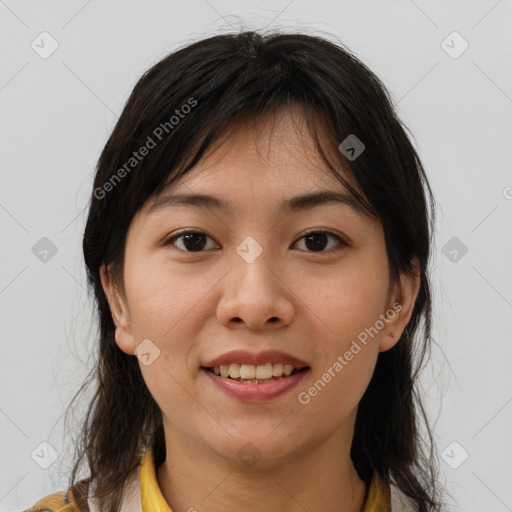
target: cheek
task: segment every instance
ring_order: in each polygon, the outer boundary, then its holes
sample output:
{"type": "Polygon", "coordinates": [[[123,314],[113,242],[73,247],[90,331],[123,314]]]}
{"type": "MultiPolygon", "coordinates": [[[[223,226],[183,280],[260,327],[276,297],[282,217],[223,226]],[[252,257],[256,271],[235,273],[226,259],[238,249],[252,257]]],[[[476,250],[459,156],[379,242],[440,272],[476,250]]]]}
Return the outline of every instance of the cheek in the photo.
{"type": "Polygon", "coordinates": [[[335,277],[327,276],[319,285],[319,281],[309,283],[315,293],[310,295],[309,302],[325,325],[325,331],[337,340],[336,349],[340,349],[366,329],[374,325],[384,311],[386,297],[389,285],[387,269],[387,261],[383,264],[373,258],[355,260],[339,271],[335,277]]]}
{"type": "Polygon", "coordinates": [[[131,266],[127,274],[127,293],[130,297],[130,314],[133,331],[138,343],[145,339],[150,339],[158,347],[159,355],[150,365],[139,364],[145,383],[161,410],[173,417],[173,423],[179,423],[171,411],[183,411],[190,408],[190,395],[182,385],[190,379],[190,372],[197,370],[193,355],[196,348],[194,327],[197,323],[189,321],[198,314],[198,298],[203,295],[190,283],[190,278],[178,273],[165,272],[165,266],[154,264],[131,266]]]}
{"type": "Polygon", "coordinates": [[[167,262],[134,258],[126,268],[126,290],[130,300],[130,314],[131,324],[137,344],[146,339],[151,340],[159,349],[159,356],[151,366],[140,366],[149,387],[153,395],[167,401],[170,388],[174,391],[170,394],[177,399],[180,394],[178,382],[185,382],[198,368],[198,344],[200,337],[201,326],[206,322],[211,307],[207,293],[218,279],[203,279],[190,266],[190,271],[179,271],[167,262]]]}
{"type": "Polygon", "coordinates": [[[130,315],[134,334],[139,338],[148,338],[158,340],[162,342],[169,337],[179,322],[186,316],[201,295],[193,286],[189,278],[178,272],[173,272],[160,262],[141,258],[127,262],[125,276],[127,294],[130,298],[130,315]]]}
{"type": "Polygon", "coordinates": [[[310,298],[310,303],[320,321],[316,322],[323,335],[316,335],[321,355],[312,380],[308,383],[308,387],[299,389],[297,398],[302,407],[308,408],[308,414],[325,420],[326,429],[345,420],[358,405],[372,377],[379,352],[380,330],[375,331],[375,326],[384,311],[383,307],[387,289],[387,275],[375,267],[369,272],[368,267],[358,272],[353,271],[342,274],[336,279],[327,281],[322,293],[310,298]]]}

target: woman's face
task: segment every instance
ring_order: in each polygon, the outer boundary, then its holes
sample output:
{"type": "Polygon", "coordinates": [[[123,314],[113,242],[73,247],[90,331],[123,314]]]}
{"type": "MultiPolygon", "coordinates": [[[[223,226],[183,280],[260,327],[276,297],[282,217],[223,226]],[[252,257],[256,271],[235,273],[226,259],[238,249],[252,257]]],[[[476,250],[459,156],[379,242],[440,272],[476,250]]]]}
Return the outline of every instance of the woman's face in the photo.
{"type": "Polygon", "coordinates": [[[365,215],[324,165],[306,131],[299,130],[287,113],[273,128],[268,124],[255,133],[245,126],[233,134],[218,152],[211,154],[179,182],[145,205],[132,221],[127,237],[124,266],[124,294],[116,294],[106,271],[101,274],[116,324],[116,342],[125,353],[137,355],[145,382],[162,411],[167,438],[201,447],[204,452],[243,463],[246,454],[269,464],[302,455],[318,447],[325,439],[334,438],[350,446],[357,406],[370,381],[378,353],[394,346],[409,318],[417,290],[418,280],[404,277],[400,289],[391,288],[383,229],[379,221],[365,215]],[[341,200],[298,200],[294,198],[324,192],[340,194],[341,200]],[[187,201],[175,198],[200,194],[215,199],[187,201]],[[240,374],[249,380],[260,376],[265,382],[238,381],[240,374]],[[295,368],[290,376],[283,375],[287,364],[295,368]]]}

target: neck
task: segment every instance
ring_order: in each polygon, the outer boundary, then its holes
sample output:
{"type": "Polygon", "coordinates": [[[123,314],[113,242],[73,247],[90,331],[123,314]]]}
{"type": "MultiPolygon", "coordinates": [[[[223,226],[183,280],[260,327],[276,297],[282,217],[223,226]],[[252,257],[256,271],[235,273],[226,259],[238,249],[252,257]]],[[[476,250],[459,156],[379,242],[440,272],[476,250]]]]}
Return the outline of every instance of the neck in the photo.
{"type": "Polygon", "coordinates": [[[158,483],[163,496],[173,512],[201,510],[211,512],[233,512],[241,510],[254,510],[256,504],[258,510],[277,510],[284,512],[303,510],[310,512],[361,512],[367,493],[366,485],[359,476],[352,464],[350,457],[351,436],[336,433],[318,445],[289,457],[284,461],[260,462],[247,469],[238,462],[221,456],[174,431],[166,429],[166,459],[157,469],[158,483]]]}

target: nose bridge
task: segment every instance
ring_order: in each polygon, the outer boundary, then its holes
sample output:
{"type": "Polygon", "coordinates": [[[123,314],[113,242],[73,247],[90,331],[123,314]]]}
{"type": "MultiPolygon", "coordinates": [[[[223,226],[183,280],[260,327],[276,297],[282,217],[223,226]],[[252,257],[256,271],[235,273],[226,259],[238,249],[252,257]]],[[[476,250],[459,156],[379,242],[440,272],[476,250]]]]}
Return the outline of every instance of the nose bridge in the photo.
{"type": "Polygon", "coordinates": [[[237,247],[235,251],[238,255],[246,264],[250,265],[259,259],[261,264],[261,257],[265,251],[268,255],[269,250],[268,245],[266,242],[267,238],[262,242],[263,236],[261,235],[258,236],[260,242],[253,236],[249,235],[243,239],[237,247]]]}
{"type": "Polygon", "coordinates": [[[249,287],[248,292],[256,287],[258,292],[270,292],[269,287],[274,288],[272,281],[276,279],[275,272],[272,268],[273,253],[267,243],[268,237],[263,240],[263,235],[258,235],[260,242],[253,236],[248,236],[235,248],[236,256],[234,260],[236,279],[243,288],[237,292],[244,292],[243,286],[249,287]]]}
{"type": "Polygon", "coordinates": [[[288,323],[293,313],[293,307],[286,292],[286,287],[272,262],[275,261],[273,252],[269,249],[265,250],[263,236],[259,237],[262,243],[258,242],[254,236],[247,236],[235,249],[236,253],[233,259],[233,267],[224,290],[218,312],[220,320],[224,323],[229,323],[232,319],[242,320],[251,327],[263,326],[267,321],[274,322],[277,318],[288,323]]]}

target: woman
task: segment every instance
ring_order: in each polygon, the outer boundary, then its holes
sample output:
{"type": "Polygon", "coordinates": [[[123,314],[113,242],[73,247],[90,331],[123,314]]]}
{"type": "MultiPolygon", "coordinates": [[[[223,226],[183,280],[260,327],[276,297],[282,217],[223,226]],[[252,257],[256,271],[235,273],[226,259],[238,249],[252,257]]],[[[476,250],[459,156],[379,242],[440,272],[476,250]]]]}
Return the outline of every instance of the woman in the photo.
{"type": "Polygon", "coordinates": [[[174,52],[149,69],[137,83],[98,162],[83,245],[89,281],[96,298],[100,325],[96,391],[84,420],[68,491],[43,498],[30,511],[207,511],[256,510],[347,512],[403,510],[438,511],[442,505],[432,438],[416,386],[417,372],[430,345],[431,298],[428,275],[433,199],[421,162],[393,108],[387,91],[378,78],[349,51],[320,37],[298,34],[244,32],[207,38],[174,52]],[[90,477],[76,482],[76,474],[86,458],[90,477]],[[422,418],[430,439],[419,437],[422,418]]]}

